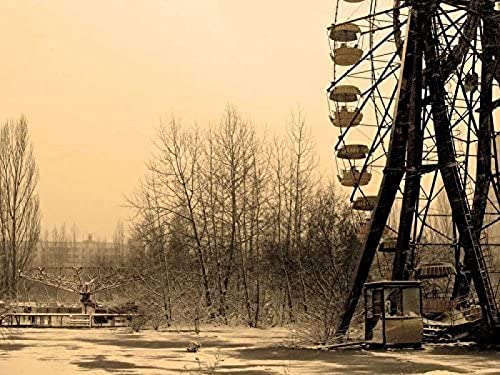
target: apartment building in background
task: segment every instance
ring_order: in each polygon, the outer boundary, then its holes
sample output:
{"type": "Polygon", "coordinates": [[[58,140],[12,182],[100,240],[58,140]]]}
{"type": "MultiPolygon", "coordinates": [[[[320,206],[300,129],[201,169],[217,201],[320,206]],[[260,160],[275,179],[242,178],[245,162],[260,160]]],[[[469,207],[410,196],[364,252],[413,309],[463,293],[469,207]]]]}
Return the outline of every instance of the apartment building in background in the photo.
{"type": "Polygon", "coordinates": [[[41,240],[38,245],[36,253],[31,266],[38,267],[70,267],[117,266],[123,265],[129,253],[129,245],[97,240],[94,240],[92,235],[88,235],[87,239],[82,241],[55,241],[41,240]]]}

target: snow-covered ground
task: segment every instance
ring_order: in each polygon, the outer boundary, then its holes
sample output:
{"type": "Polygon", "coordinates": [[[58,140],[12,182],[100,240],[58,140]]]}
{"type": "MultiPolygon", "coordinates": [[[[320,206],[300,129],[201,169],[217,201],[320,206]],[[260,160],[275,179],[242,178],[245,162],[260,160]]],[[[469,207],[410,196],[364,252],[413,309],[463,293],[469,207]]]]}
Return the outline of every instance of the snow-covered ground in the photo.
{"type": "Polygon", "coordinates": [[[285,329],[261,329],[218,327],[207,327],[198,335],[189,332],[175,331],[160,332],[150,331],[131,333],[125,330],[31,329],[17,330],[12,338],[0,344],[0,374],[54,375],[95,374],[182,374],[232,373],[249,375],[266,374],[464,374],[476,373],[489,374],[500,374],[500,353],[463,346],[445,346],[427,345],[424,350],[374,351],[355,350],[319,351],[286,348],[282,345],[290,341],[291,333],[285,329]],[[185,351],[192,341],[200,342],[201,348],[196,354],[185,351]]]}

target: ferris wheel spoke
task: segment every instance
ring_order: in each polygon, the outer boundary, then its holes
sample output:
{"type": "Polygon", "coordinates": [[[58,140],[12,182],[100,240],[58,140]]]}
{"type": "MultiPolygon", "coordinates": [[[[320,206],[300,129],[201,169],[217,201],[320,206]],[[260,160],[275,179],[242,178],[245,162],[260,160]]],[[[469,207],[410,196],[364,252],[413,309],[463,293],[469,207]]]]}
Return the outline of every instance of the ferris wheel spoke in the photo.
{"type": "Polygon", "coordinates": [[[466,60],[465,58],[462,65],[457,75],[452,77],[455,83],[455,89],[453,94],[453,98],[447,98],[450,119],[455,114],[458,116],[451,125],[451,129],[452,131],[463,124],[465,118],[467,121],[467,139],[463,140],[458,137],[454,136],[455,139],[461,141],[466,142],[468,147],[471,141],[471,134],[477,137],[478,127],[474,114],[474,110],[479,102],[479,96],[471,103],[474,93],[474,89],[470,89],[470,97],[467,96],[467,90],[462,81],[463,70],[466,60]],[[463,109],[456,104],[458,100],[458,95],[460,91],[466,106],[462,113],[458,110],[463,109]]]}
{"type": "MultiPolygon", "coordinates": [[[[382,135],[380,134],[384,128],[379,126],[373,142],[368,152],[364,163],[360,173],[360,179],[364,172],[370,167],[372,163],[380,159],[386,155],[386,151],[384,147],[384,152],[382,156],[380,156],[374,160],[373,156],[375,151],[381,143],[383,146],[383,140],[388,133],[389,135],[390,127],[386,127],[382,135]]],[[[351,196],[351,201],[352,201],[357,191],[360,190],[360,185],[359,183],[355,186],[351,196]]],[[[338,142],[336,148],[337,150],[340,142],[345,146],[346,144],[344,138],[346,134],[344,132],[344,137],[340,138],[339,136],[339,144],[338,142]]],[[[382,121],[385,121],[385,117],[388,116],[390,104],[386,109],[382,117],[382,121]]],[[[395,88],[393,94],[391,97],[391,103],[394,98],[396,94],[396,90],[395,88]]],[[[349,164],[352,169],[355,166],[350,163],[349,164]]]]}
{"type": "MultiPolygon", "coordinates": [[[[451,24],[459,36],[460,37],[458,45],[454,46],[452,51],[443,62],[442,72],[444,77],[448,77],[462,59],[469,49],[474,51],[480,59],[483,64],[484,62],[480,52],[479,52],[471,42],[471,40],[475,40],[476,36],[476,32],[477,24],[473,23],[465,26],[465,32],[464,27],[460,27],[453,23],[453,21],[446,12],[441,10],[440,14],[449,20],[451,24]]],[[[495,73],[492,70],[491,73],[495,73]]]]}
{"type": "Polygon", "coordinates": [[[382,15],[389,15],[396,10],[401,9],[407,8],[409,6],[406,4],[405,4],[395,7],[390,7],[386,9],[370,14],[355,18],[350,19],[349,21],[338,23],[335,24],[338,25],[343,25],[349,23],[357,22],[367,20],[374,19],[382,15]]]}
{"type": "Polygon", "coordinates": [[[481,230],[483,230],[483,231],[499,223],[500,221],[500,217],[497,217],[497,218],[482,227],[481,230]]]}
{"type": "Polygon", "coordinates": [[[337,79],[333,81],[332,82],[328,88],[326,92],[330,92],[332,89],[334,87],[341,81],[347,77],[348,77],[351,72],[352,72],[362,63],[368,58],[374,54],[372,53],[385,44],[389,38],[393,35],[393,32],[387,35],[375,46],[365,53],[357,63],[353,65],[348,69],[337,79]]]}
{"type": "Polygon", "coordinates": [[[418,219],[422,227],[424,227],[430,230],[431,232],[436,234],[440,236],[444,240],[452,242],[453,240],[453,238],[439,230],[434,227],[427,222],[422,220],[423,219],[419,216],[417,216],[417,221],[418,219]]]}
{"type": "MultiPolygon", "coordinates": [[[[425,200],[424,198],[425,204],[422,210],[417,211],[417,215],[420,221],[420,227],[418,233],[415,237],[417,243],[421,243],[423,239],[425,229],[428,228],[433,229],[433,226],[427,223],[430,216],[430,211],[432,203],[442,194],[444,193],[444,186],[439,187],[435,193],[434,191],[437,186],[438,177],[439,173],[437,169],[436,169],[433,175],[433,179],[428,194],[422,186],[420,191],[424,194],[425,200]]],[[[448,236],[447,241],[451,240],[448,236]]]]}
{"type": "MultiPolygon", "coordinates": [[[[364,75],[368,73],[374,73],[381,70],[384,71],[386,70],[386,66],[384,64],[384,66],[372,68],[373,69],[368,69],[351,73],[350,76],[352,78],[364,78],[362,77],[357,77],[363,75],[364,75]]],[[[394,64],[394,69],[389,73],[391,73],[395,70],[399,69],[399,64],[394,64]]],[[[373,78],[369,77],[371,78],[365,78],[370,80],[373,78]]]]}
{"type": "Polygon", "coordinates": [[[436,192],[434,192],[437,186],[438,177],[439,173],[437,169],[433,172],[433,180],[428,192],[421,186],[421,192],[423,195],[425,202],[423,209],[418,211],[418,214],[422,216],[426,216],[431,207],[432,203],[444,190],[444,186],[438,187],[436,192]]]}
{"type": "MultiPolygon", "coordinates": [[[[335,146],[335,150],[338,150],[338,147],[342,144],[350,129],[352,128],[354,119],[351,122],[339,136],[338,142],[335,146]]],[[[365,107],[369,101],[370,97],[370,95],[365,95],[365,99],[364,97],[362,104],[359,107],[358,112],[361,112],[365,107]]],[[[391,115],[389,115],[389,108],[387,107],[384,112],[384,118],[391,115]]],[[[396,90],[395,88],[391,96],[391,103],[394,98],[396,94],[396,90]]],[[[375,86],[374,85],[373,89],[377,87],[375,86]]]]}
{"type": "MultiPolygon", "coordinates": [[[[380,75],[372,86],[360,95],[365,98],[357,111],[362,111],[367,104],[369,98],[373,98],[374,91],[378,91],[378,98],[383,101],[383,97],[378,90],[378,86],[392,74],[395,70],[399,69],[399,66],[395,67],[388,72],[387,72],[390,68],[397,55],[393,54],[387,65],[385,66],[380,75]]],[[[396,93],[396,88],[393,92],[389,99],[389,106],[384,106],[384,110],[382,119],[382,123],[385,123],[387,117],[392,121],[389,111],[390,103],[392,103],[396,93]]],[[[338,149],[339,145],[343,142],[345,137],[350,129],[352,124],[348,124],[350,125],[342,132],[336,145],[334,149],[338,149]]]]}
{"type": "Polygon", "coordinates": [[[453,24],[455,29],[460,36],[459,40],[452,53],[449,54],[443,62],[442,73],[444,77],[447,77],[455,68],[462,59],[468,50],[473,47],[470,42],[476,38],[477,29],[480,24],[482,11],[487,0],[471,0],[467,12],[467,18],[463,25],[459,28],[447,13],[443,9],[439,7],[440,13],[443,16],[452,24],[453,24]]]}
{"type": "MultiPolygon", "coordinates": [[[[449,24],[445,25],[442,19],[439,15],[436,17],[440,26],[441,32],[442,33],[437,35],[440,36],[446,37],[448,31],[451,31],[452,26],[453,28],[462,26],[463,25],[459,22],[467,18],[467,14],[462,14],[456,21],[452,23],[450,22],[449,24]]],[[[454,42],[458,39],[459,35],[458,33],[452,33],[451,37],[453,38],[451,40],[447,40],[446,45],[450,54],[454,51],[452,47],[454,42]]],[[[440,8],[440,9],[442,13],[442,9],[440,8]]]]}
{"type": "MultiPolygon", "coordinates": [[[[399,65],[394,67],[394,68],[387,72],[384,70],[380,76],[376,81],[375,84],[368,89],[362,93],[362,96],[369,95],[376,89],[378,90],[378,86],[387,79],[400,69],[399,65]]],[[[379,93],[379,97],[383,98],[382,94],[379,93]]],[[[388,98],[392,100],[392,96],[388,98]]],[[[388,67],[391,65],[387,65],[388,67]]],[[[396,55],[395,53],[394,58],[396,55]]]]}

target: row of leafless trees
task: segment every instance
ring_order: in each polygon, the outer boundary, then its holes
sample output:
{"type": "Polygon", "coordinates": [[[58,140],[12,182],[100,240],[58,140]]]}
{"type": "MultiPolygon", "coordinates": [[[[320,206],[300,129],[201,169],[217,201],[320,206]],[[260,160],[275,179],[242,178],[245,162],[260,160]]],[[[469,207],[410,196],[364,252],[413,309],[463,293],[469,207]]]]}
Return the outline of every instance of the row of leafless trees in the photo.
{"type": "Polygon", "coordinates": [[[355,233],[360,222],[343,197],[336,192],[331,182],[322,181],[317,171],[313,143],[303,117],[299,112],[291,116],[285,136],[266,139],[257,135],[254,127],[233,108],[228,107],[219,122],[203,132],[196,128],[184,128],[175,117],[160,127],[155,144],[156,151],[148,166],[148,173],[136,195],[130,200],[137,212],[133,234],[136,267],[142,270],[142,282],[137,285],[137,297],[161,318],[167,321],[191,318],[197,321],[202,319],[239,320],[253,326],[293,322],[299,319],[329,316],[333,318],[345,290],[357,243],[355,233]]]}
{"type": "Polygon", "coordinates": [[[38,179],[38,172],[33,154],[33,150],[28,134],[28,128],[26,119],[22,118],[16,122],[8,122],[0,127],[0,271],[0,299],[4,296],[11,298],[15,296],[17,290],[18,270],[23,268],[29,263],[39,237],[40,225],[39,200],[36,191],[38,179]]]}

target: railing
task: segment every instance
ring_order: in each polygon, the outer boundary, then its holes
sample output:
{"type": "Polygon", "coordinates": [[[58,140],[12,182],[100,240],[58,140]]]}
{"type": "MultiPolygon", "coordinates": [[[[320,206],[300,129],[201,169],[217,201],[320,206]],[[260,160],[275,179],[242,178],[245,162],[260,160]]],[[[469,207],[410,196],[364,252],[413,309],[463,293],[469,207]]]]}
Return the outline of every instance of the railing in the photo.
{"type": "MultiPolygon", "coordinates": [[[[461,209],[464,215],[465,225],[465,237],[470,239],[471,250],[474,252],[477,269],[479,273],[480,282],[475,283],[476,290],[482,295],[485,300],[481,302],[485,305],[484,307],[495,326],[499,326],[497,304],[490,278],[488,266],[485,260],[483,249],[479,240],[475,237],[474,233],[475,229],[472,221],[471,212],[472,211],[466,196],[460,197],[463,205],[461,209]]],[[[452,175],[455,179],[452,183],[457,192],[460,193],[466,194],[465,188],[454,173],[452,175]]]]}
{"type": "Polygon", "coordinates": [[[123,314],[105,313],[85,314],[63,313],[8,313],[0,318],[0,326],[25,327],[51,327],[55,328],[68,327],[104,327],[127,326],[129,320],[139,314],[123,314]]]}
{"type": "Polygon", "coordinates": [[[478,320],[482,318],[482,311],[480,306],[473,296],[467,296],[452,300],[448,300],[442,295],[437,295],[430,298],[424,298],[422,307],[424,314],[429,313],[449,313],[450,317],[450,324],[452,325],[461,324],[466,322],[470,322],[478,320]]]}
{"type": "Polygon", "coordinates": [[[476,321],[482,318],[482,310],[478,302],[476,304],[475,297],[465,296],[452,300],[453,306],[451,310],[451,324],[453,325],[460,320],[464,319],[468,322],[476,321]]]}

